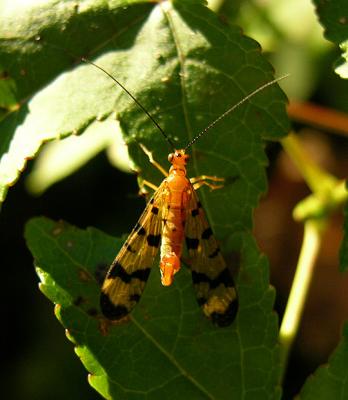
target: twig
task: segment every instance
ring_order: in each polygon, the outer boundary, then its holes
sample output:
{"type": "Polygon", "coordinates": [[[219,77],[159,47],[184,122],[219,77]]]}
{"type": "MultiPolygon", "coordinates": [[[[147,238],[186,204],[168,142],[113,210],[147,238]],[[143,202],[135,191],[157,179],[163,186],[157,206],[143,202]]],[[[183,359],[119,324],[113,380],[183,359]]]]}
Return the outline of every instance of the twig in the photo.
{"type": "Polygon", "coordinates": [[[296,337],[300,320],[302,316],[305,303],[313,274],[315,262],[318,257],[324,225],[322,221],[307,220],[304,226],[304,234],[302,246],[293,282],[285,312],[280,329],[279,338],[281,349],[281,359],[283,367],[283,373],[285,373],[289,352],[296,337]]]}

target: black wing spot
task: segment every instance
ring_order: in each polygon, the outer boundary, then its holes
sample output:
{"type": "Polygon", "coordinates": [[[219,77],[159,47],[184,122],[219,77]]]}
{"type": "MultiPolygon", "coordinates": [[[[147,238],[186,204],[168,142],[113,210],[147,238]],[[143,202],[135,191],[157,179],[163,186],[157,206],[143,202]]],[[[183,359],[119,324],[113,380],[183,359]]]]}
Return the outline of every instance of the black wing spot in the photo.
{"type": "Polygon", "coordinates": [[[109,319],[113,320],[117,320],[122,318],[129,314],[129,311],[127,307],[123,305],[114,305],[111,301],[108,295],[104,293],[101,293],[100,300],[100,304],[101,310],[104,316],[109,319]]]}
{"type": "Polygon", "coordinates": [[[199,208],[198,208],[191,210],[191,213],[192,217],[197,217],[195,216],[199,215],[199,208]]]}
{"type": "Polygon", "coordinates": [[[210,258],[214,258],[220,253],[220,249],[221,248],[217,247],[214,252],[212,252],[208,257],[210,258]]]}
{"type": "Polygon", "coordinates": [[[207,283],[209,284],[210,289],[214,289],[218,287],[219,285],[223,284],[226,288],[231,287],[235,287],[235,285],[232,276],[229,271],[227,267],[226,266],[216,278],[212,279],[204,273],[198,272],[192,270],[192,279],[194,284],[207,283]]]}
{"type": "Polygon", "coordinates": [[[136,253],[136,251],[132,248],[130,244],[126,242],[125,245],[126,250],[132,253],[136,253]]]}
{"type": "Polygon", "coordinates": [[[215,280],[217,281],[217,286],[222,283],[227,287],[235,287],[235,284],[231,273],[227,267],[225,267],[218,276],[215,280]]]}
{"type": "Polygon", "coordinates": [[[139,302],[141,296],[138,294],[133,294],[129,296],[129,299],[130,301],[139,302]]]}
{"type": "Polygon", "coordinates": [[[119,270],[121,271],[121,275],[122,275],[122,271],[124,271],[123,267],[122,266],[119,262],[114,262],[111,266],[107,274],[107,278],[109,279],[113,279],[119,276],[119,270]]]}
{"type": "Polygon", "coordinates": [[[192,238],[186,237],[186,243],[188,250],[194,250],[198,248],[199,244],[199,239],[195,238],[192,238]]]}
{"type": "Polygon", "coordinates": [[[230,325],[234,320],[238,311],[239,305],[237,299],[230,303],[228,307],[224,313],[220,313],[214,312],[211,315],[212,322],[220,327],[226,327],[230,325]]]}
{"type": "Polygon", "coordinates": [[[121,264],[119,262],[115,261],[114,261],[111,266],[106,276],[107,279],[115,279],[118,274],[118,269],[124,270],[121,264]]]}
{"type": "Polygon", "coordinates": [[[147,237],[147,242],[149,246],[155,247],[159,247],[161,236],[160,234],[156,235],[150,234],[147,237]]]}
{"type": "Polygon", "coordinates": [[[202,239],[206,239],[206,240],[210,238],[213,234],[213,233],[210,227],[206,228],[202,234],[202,239]]]}
{"type": "Polygon", "coordinates": [[[101,263],[97,265],[95,272],[95,277],[100,286],[101,286],[104,281],[105,277],[109,267],[109,265],[105,263],[101,263]]]}
{"type": "Polygon", "coordinates": [[[131,275],[131,277],[134,278],[138,279],[143,282],[146,282],[149,276],[151,269],[152,268],[144,268],[134,271],[131,275]]]}
{"type": "Polygon", "coordinates": [[[159,208],[155,206],[153,206],[151,210],[152,213],[156,215],[158,214],[159,210],[159,208]]]}
{"type": "Polygon", "coordinates": [[[143,227],[138,223],[137,223],[134,229],[137,233],[138,235],[143,236],[146,234],[146,231],[144,227],[143,227]]]}
{"type": "Polygon", "coordinates": [[[212,282],[212,281],[206,274],[192,270],[192,276],[193,284],[198,284],[207,282],[208,283],[212,282]]]}
{"type": "Polygon", "coordinates": [[[113,279],[118,278],[123,282],[127,284],[130,283],[132,279],[138,279],[141,281],[146,282],[148,278],[150,272],[150,268],[147,268],[139,269],[129,274],[122,266],[119,262],[115,262],[112,266],[108,274],[107,278],[109,278],[113,279]]]}
{"type": "MultiPolygon", "coordinates": [[[[121,264],[117,263],[113,266],[113,268],[110,272],[116,271],[113,274],[114,277],[117,277],[123,281],[121,282],[128,283],[131,281],[132,277],[132,275],[127,273],[125,269],[123,268],[121,264]]],[[[110,274],[111,276],[111,273],[110,274]]]]}

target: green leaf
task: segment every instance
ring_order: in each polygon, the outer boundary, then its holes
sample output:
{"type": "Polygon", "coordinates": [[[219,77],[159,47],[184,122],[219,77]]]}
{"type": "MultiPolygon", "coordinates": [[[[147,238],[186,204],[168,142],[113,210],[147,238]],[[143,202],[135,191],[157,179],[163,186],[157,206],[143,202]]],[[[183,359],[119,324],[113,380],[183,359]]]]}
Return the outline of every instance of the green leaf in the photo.
{"type": "MultiPolygon", "coordinates": [[[[74,343],[78,355],[89,373],[90,384],[107,399],[175,399],[179,398],[200,399],[279,399],[279,365],[277,339],[277,318],[273,312],[274,292],[269,285],[268,267],[265,258],[259,255],[254,241],[249,234],[239,234],[234,237],[234,247],[240,251],[241,260],[238,281],[240,307],[235,324],[227,328],[216,328],[205,318],[195,300],[189,271],[185,267],[177,274],[174,285],[166,288],[160,285],[159,271],[155,266],[140,302],[126,322],[108,326],[99,313],[99,287],[105,267],[109,265],[121,245],[120,241],[92,228],[83,231],[62,222],[56,222],[43,218],[36,218],[27,223],[25,235],[28,245],[34,257],[37,270],[41,280],[40,290],[56,305],[56,315],[67,331],[68,338],[74,343]]],[[[225,259],[231,261],[231,255],[225,259]]]]}
{"type": "MultiPolygon", "coordinates": [[[[144,172],[144,176],[156,179],[153,174],[145,173],[148,164],[136,143],[142,141],[162,163],[167,157],[168,145],[147,117],[113,81],[91,65],[76,63],[76,56],[86,55],[120,80],[158,121],[178,147],[185,146],[190,139],[226,110],[246,95],[272,78],[272,68],[262,56],[257,43],[243,36],[239,29],[224,24],[199,1],[155,2],[134,1],[92,2],[86,1],[77,3],[49,1],[24,5],[7,0],[0,7],[0,50],[1,66],[15,85],[15,94],[20,109],[10,111],[0,123],[2,134],[0,145],[0,201],[4,200],[8,187],[14,183],[25,166],[26,160],[35,156],[43,142],[82,132],[95,121],[102,125],[104,118],[118,116],[132,154],[144,172]]],[[[259,191],[266,189],[263,168],[266,162],[260,137],[275,139],[285,134],[288,128],[284,105],[286,99],[275,84],[258,94],[215,127],[192,148],[192,174],[210,173],[242,178],[231,190],[244,201],[242,207],[234,206],[232,227],[251,222],[250,206],[255,206],[259,191]]]]}
{"type": "MultiPolygon", "coordinates": [[[[216,328],[202,314],[194,298],[190,274],[183,269],[172,288],[162,288],[157,270],[151,276],[143,297],[127,323],[106,327],[98,307],[100,266],[109,266],[121,243],[94,229],[82,231],[64,224],[42,219],[33,220],[26,228],[26,237],[42,281],[41,290],[57,305],[57,316],[68,331],[68,337],[75,343],[78,355],[90,373],[90,383],[107,398],[127,399],[188,397],[193,399],[212,398],[279,399],[279,365],[277,343],[277,320],[273,312],[274,292],[269,288],[268,269],[265,259],[260,256],[249,233],[252,223],[252,210],[266,186],[263,138],[277,139],[286,134],[288,127],[285,111],[285,98],[278,86],[274,85],[259,93],[218,124],[191,147],[190,176],[205,174],[223,176],[226,180],[223,190],[211,192],[202,188],[200,195],[209,219],[227,254],[226,260],[236,267],[232,253],[241,257],[238,287],[241,305],[236,324],[226,329],[216,328]]],[[[261,85],[272,80],[272,68],[262,56],[257,43],[243,36],[239,29],[224,24],[198,0],[141,4],[134,2],[127,21],[115,24],[119,30],[87,50],[93,61],[117,77],[157,120],[176,146],[183,147],[222,113],[261,85]]],[[[60,75],[34,96],[28,104],[31,113],[23,114],[22,125],[14,130],[10,154],[14,156],[20,147],[25,157],[15,157],[16,161],[28,158],[27,147],[16,146],[25,138],[36,143],[35,152],[43,140],[82,131],[97,120],[101,125],[104,119],[118,118],[131,154],[141,172],[141,177],[158,184],[163,177],[153,168],[139,146],[140,141],[154,153],[155,158],[164,164],[168,151],[168,144],[149,119],[113,81],[91,65],[80,65],[60,75]]],[[[48,47],[48,38],[40,33],[40,40],[33,43],[40,48],[48,47]]],[[[110,7],[123,8],[128,4],[115,1],[110,7]]],[[[86,26],[94,26],[90,17],[86,26]]],[[[6,170],[14,173],[15,167],[6,170]]]]}
{"type": "Polygon", "coordinates": [[[326,38],[340,47],[342,52],[341,59],[337,62],[336,73],[340,75],[343,78],[348,79],[348,4],[346,0],[323,1],[319,0],[313,0],[316,5],[316,10],[321,23],[325,30],[325,36],[326,38]]]}
{"type": "Polygon", "coordinates": [[[323,400],[332,399],[343,400],[348,397],[348,325],[346,324],[343,330],[343,336],[340,344],[330,358],[327,366],[320,367],[306,382],[301,392],[300,396],[301,400],[323,400]]]}
{"type": "MultiPolygon", "coordinates": [[[[344,218],[345,220],[343,230],[344,230],[344,234],[340,250],[340,271],[345,273],[348,269],[348,201],[345,205],[344,218]]],[[[348,188],[347,183],[346,186],[348,188]]]]}
{"type": "Polygon", "coordinates": [[[53,184],[68,176],[77,170],[98,153],[104,150],[108,150],[109,159],[111,159],[113,147],[117,152],[115,155],[115,166],[126,172],[131,172],[129,159],[127,157],[127,146],[121,146],[123,141],[120,129],[115,130],[115,120],[109,119],[109,124],[106,123],[100,124],[96,122],[88,127],[83,135],[77,136],[73,135],[62,141],[57,140],[46,144],[43,148],[35,162],[34,166],[26,181],[27,187],[31,193],[37,195],[42,193],[46,190],[53,184]],[[119,150],[123,149],[123,153],[119,150]]]}
{"type": "MultiPolygon", "coordinates": [[[[4,200],[9,186],[17,180],[20,173],[25,167],[27,159],[35,156],[43,142],[81,132],[97,119],[103,118],[105,105],[103,99],[108,93],[98,98],[100,92],[95,91],[98,81],[89,86],[90,90],[85,92],[85,83],[91,77],[85,76],[81,82],[75,81],[73,87],[69,87],[70,82],[66,78],[69,74],[68,70],[76,63],[76,58],[94,53],[104,45],[102,52],[108,52],[111,47],[121,48],[127,47],[141,25],[153,5],[135,1],[116,1],[111,4],[103,1],[82,1],[78,3],[48,0],[44,2],[23,2],[3,1],[0,5],[0,68],[7,79],[0,80],[0,92],[10,92],[17,101],[17,108],[11,105],[0,123],[1,134],[0,149],[0,202],[4,200]],[[121,35],[121,40],[116,39],[121,35]]],[[[104,114],[110,113],[110,103],[104,114]]],[[[109,91],[114,91],[114,85],[109,91]]]]}

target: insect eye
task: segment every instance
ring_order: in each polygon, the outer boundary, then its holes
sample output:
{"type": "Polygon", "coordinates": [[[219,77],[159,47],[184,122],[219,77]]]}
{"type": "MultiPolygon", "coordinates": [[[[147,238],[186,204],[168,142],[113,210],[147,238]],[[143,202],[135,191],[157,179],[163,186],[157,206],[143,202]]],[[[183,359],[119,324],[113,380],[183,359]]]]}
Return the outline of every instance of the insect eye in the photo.
{"type": "Polygon", "coordinates": [[[181,157],[181,153],[177,153],[177,157],[181,157]]]}

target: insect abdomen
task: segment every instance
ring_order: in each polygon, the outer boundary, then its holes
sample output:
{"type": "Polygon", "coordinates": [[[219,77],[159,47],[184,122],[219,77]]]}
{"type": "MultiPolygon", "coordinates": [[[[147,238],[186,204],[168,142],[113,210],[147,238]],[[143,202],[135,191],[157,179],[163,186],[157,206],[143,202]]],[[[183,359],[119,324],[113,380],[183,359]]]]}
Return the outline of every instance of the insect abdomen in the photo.
{"type": "Polygon", "coordinates": [[[180,258],[182,253],[182,249],[184,234],[184,229],[185,221],[183,216],[185,215],[181,206],[173,206],[169,203],[168,208],[168,213],[166,218],[163,222],[163,228],[161,248],[161,259],[160,263],[161,281],[164,286],[168,286],[172,284],[174,274],[180,270],[180,258]]]}

